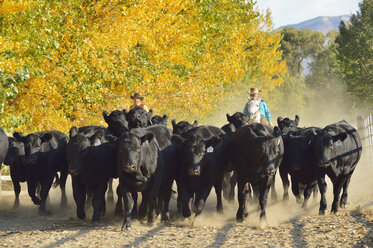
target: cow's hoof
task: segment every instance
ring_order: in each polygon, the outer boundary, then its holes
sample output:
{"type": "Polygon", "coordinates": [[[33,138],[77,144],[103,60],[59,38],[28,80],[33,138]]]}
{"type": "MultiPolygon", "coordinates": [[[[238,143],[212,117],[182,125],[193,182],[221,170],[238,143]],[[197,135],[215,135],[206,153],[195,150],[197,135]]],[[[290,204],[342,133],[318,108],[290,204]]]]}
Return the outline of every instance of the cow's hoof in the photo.
{"type": "Polygon", "coordinates": [[[121,229],[121,231],[131,231],[131,226],[123,225],[121,229]]]}
{"type": "Polygon", "coordinates": [[[223,207],[217,207],[217,213],[220,214],[224,214],[223,209],[223,207]]]}
{"type": "Polygon", "coordinates": [[[39,209],[39,215],[42,216],[50,216],[51,214],[51,212],[49,211],[39,209]]]}
{"type": "Polygon", "coordinates": [[[299,204],[303,203],[302,202],[302,198],[300,197],[296,197],[296,202],[299,204]]]}
{"type": "Polygon", "coordinates": [[[331,212],[332,214],[336,214],[338,211],[338,209],[332,209],[331,212]]]}
{"type": "Polygon", "coordinates": [[[166,223],[170,221],[169,214],[170,213],[164,213],[166,214],[162,214],[161,221],[161,222],[165,222],[166,223]]]}
{"type": "Polygon", "coordinates": [[[346,204],[344,203],[340,203],[340,208],[345,209],[346,208],[346,204]]]}
{"type": "Polygon", "coordinates": [[[39,198],[36,198],[32,199],[32,200],[35,205],[40,205],[41,204],[41,200],[39,198]]]}
{"type": "Polygon", "coordinates": [[[86,216],[85,212],[83,211],[77,211],[77,215],[79,219],[84,220],[86,216]]]}
{"type": "Polygon", "coordinates": [[[265,229],[268,225],[268,224],[265,217],[261,218],[260,217],[259,226],[260,229],[265,229]]]}
{"type": "Polygon", "coordinates": [[[19,202],[17,203],[15,202],[13,206],[13,209],[18,209],[20,207],[20,203],[19,202]]]}
{"type": "Polygon", "coordinates": [[[319,210],[319,215],[326,215],[326,210],[319,210]]]}

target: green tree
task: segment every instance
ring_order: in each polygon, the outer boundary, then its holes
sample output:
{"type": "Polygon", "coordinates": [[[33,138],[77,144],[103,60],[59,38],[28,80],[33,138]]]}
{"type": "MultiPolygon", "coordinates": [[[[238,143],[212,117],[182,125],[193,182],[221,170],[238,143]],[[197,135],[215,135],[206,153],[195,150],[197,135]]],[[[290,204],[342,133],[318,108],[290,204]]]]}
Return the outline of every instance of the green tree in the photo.
{"type": "Polygon", "coordinates": [[[304,29],[298,30],[293,27],[288,27],[282,30],[283,38],[281,42],[281,46],[283,53],[283,59],[286,60],[288,71],[293,75],[302,74],[304,70],[302,63],[306,59],[313,58],[323,50],[325,39],[324,35],[320,32],[314,32],[310,29],[304,29]]]}
{"type": "Polygon", "coordinates": [[[356,105],[360,105],[371,109],[371,104],[373,101],[373,0],[363,0],[359,5],[360,10],[355,14],[352,15],[349,24],[341,23],[339,29],[340,32],[336,39],[337,49],[337,56],[339,67],[339,73],[346,83],[348,92],[356,105]]]}

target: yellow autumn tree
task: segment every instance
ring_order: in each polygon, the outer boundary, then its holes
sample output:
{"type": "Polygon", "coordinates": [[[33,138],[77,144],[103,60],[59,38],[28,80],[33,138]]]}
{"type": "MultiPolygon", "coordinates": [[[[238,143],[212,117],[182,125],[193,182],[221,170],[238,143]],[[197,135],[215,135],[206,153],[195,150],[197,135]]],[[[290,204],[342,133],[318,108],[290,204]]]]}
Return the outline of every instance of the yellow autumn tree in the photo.
{"type": "Polygon", "coordinates": [[[184,119],[200,118],[215,110],[219,102],[228,97],[235,91],[256,81],[261,83],[262,88],[271,90],[281,84],[280,76],[285,70],[285,62],[280,62],[281,54],[278,49],[281,35],[273,31],[269,13],[263,15],[255,9],[255,1],[213,0],[168,0],[86,1],[80,0],[52,2],[39,0],[29,1],[15,1],[3,0],[0,4],[0,18],[3,22],[0,28],[0,53],[0,69],[3,75],[2,84],[9,78],[20,74],[24,80],[15,80],[13,87],[16,92],[10,97],[3,97],[4,107],[0,123],[8,130],[16,129],[27,132],[50,129],[66,131],[73,125],[103,124],[102,111],[127,108],[131,102],[129,96],[135,92],[145,95],[146,104],[152,108],[156,114],[168,114],[171,118],[184,119]]]}

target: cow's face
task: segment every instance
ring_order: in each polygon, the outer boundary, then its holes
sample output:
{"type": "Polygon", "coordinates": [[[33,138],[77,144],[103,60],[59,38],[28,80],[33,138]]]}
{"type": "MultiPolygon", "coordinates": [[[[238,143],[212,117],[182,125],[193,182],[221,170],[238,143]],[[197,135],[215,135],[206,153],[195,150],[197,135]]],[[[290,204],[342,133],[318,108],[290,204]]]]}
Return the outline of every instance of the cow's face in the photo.
{"type": "Polygon", "coordinates": [[[128,121],[128,126],[131,130],[131,128],[135,128],[146,127],[150,121],[152,116],[152,110],[151,110],[148,112],[141,107],[139,106],[137,106],[130,110],[126,116],[126,120],[128,121]]]}
{"type": "Polygon", "coordinates": [[[151,123],[154,125],[159,124],[163,125],[167,127],[168,116],[167,115],[163,115],[163,117],[162,117],[158,115],[155,116],[151,118],[151,123]]]}
{"type": "Polygon", "coordinates": [[[187,172],[189,176],[200,176],[202,167],[203,167],[204,161],[207,157],[207,152],[210,147],[214,147],[219,144],[221,139],[218,137],[214,137],[209,140],[205,141],[199,136],[192,136],[186,140],[180,136],[173,136],[173,141],[176,141],[183,151],[185,158],[187,168],[187,172]]]}
{"type": "Polygon", "coordinates": [[[292,119],[285,117],[287,118],[278,117],[277,122],[278,126],[282,132],[282,133],[286,133],[297,127],[299,123],[299,117],[300,116],[296,115],[294,120],[290,120],[292,119]]]}
{"type": "Polygon", "coordinates": [[[253,145],[258,154],[257,153],[258,158],[258,162],[262,167],[259,169],[262,176],[274,176],[281,160],[284,152],[283,141],[281,137],[281,131],[276,126],[274,129],[274,134],[266,136],[260,136],[256,137],[256,135],[252,132],[252,137],[255,141],[253,145]]]}
{"type": "Polygon", "coordinates": [[[140,160],[142,149],[149,145],[153,138],[153,134],[147,134],[141,137],[129,132],[125,132],[122,136],[118,138],[118,151],[117,153],[119,166],[120,170],[129,173],[133,173],[140,172],[140,160]]]}
{"type": "Polygon", "coordinates": [[[126,118],[127,110],[119,111],[121,110],[114,110],[114,111],[110,113],[110,115],[105,111],[103,112],[103,116],[105,121],[108,125],[108,128],[112,134],[118,137],[119,137],[122,132],[128,131],[128,122],[126,118]]]}
{"type": "Polygon", "coordinates": [[[173,130],[173,134],[181,134],[186,132],[198,126],[198,122],[196,119],[193,124],[188,123],[190,122],[185,121],[181,121],[178,123],[176,123],[176,120],[172,120],[173,130]]]}
{"type": "Polygon", "coordinates": [[[235,128],[238,129],[242,127],[247,125],[248,124],[249,116],[245,115],[244,114],[240,112],[237,112],[231,116],[228,114],[226,115],[227,117],[228,122],[234,125],[235,128]]]}
{"type": "Polygon", "coordinates": [[[341,144],[338,142],[343,142],[347,137],[347,133],[343,133],[336,135],[332,135],[327,132],[323,131],[313,137],[312,143],[313,141],[313,143],[315,154],[317,161],[318,166],[321,167],[328,167],[336,155],[336,152],[337,146],[341,144]]]}
{"type": "Polygon", "coordinates": [[[12,171],[17,175],[19,180],[21,181],[25,181],[26,179],[27,171],[25,157],[24,146],[23,142],[21,142],[11,137],[8,137],[9,145],[8,151],[5,159],[4,164],[8,165],[12,167],[12,171]]]}
{"type": "Polygon", "coordinates": [[[52,138],[52,134],[48,133],[44,133],[44,134],[40,136],[35,134],[30,134],[26,136],[25,136],[21,133],[16,132],[13,135],[16,139],[24,143],[25,154],[26,160],[26,164],[31,165],[37,164],[38,160],[39,153],[42,149],[43,145],[49,142],[52,138]]]}

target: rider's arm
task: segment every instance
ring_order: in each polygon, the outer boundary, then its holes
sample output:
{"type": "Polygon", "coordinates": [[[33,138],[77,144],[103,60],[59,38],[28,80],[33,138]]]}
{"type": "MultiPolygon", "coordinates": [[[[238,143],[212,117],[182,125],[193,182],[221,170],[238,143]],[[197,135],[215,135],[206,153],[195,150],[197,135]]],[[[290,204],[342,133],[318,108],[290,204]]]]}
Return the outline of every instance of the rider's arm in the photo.
{"type": "Polygon", "coordinates": [[[261,101],[260,106],[260,111],[261,115],[263,115],[266,119],[267,117],[267,119],[270,123],[272,120],[269,110],[265,102],[266,101],[261,101]]]}
{"type": "Polygon", "coordinates": [[[248,115],[247,109],[248,107],[248,103],[246,103],[246,105],[244,107],[243,113],[244,115],[248,115]]]}

